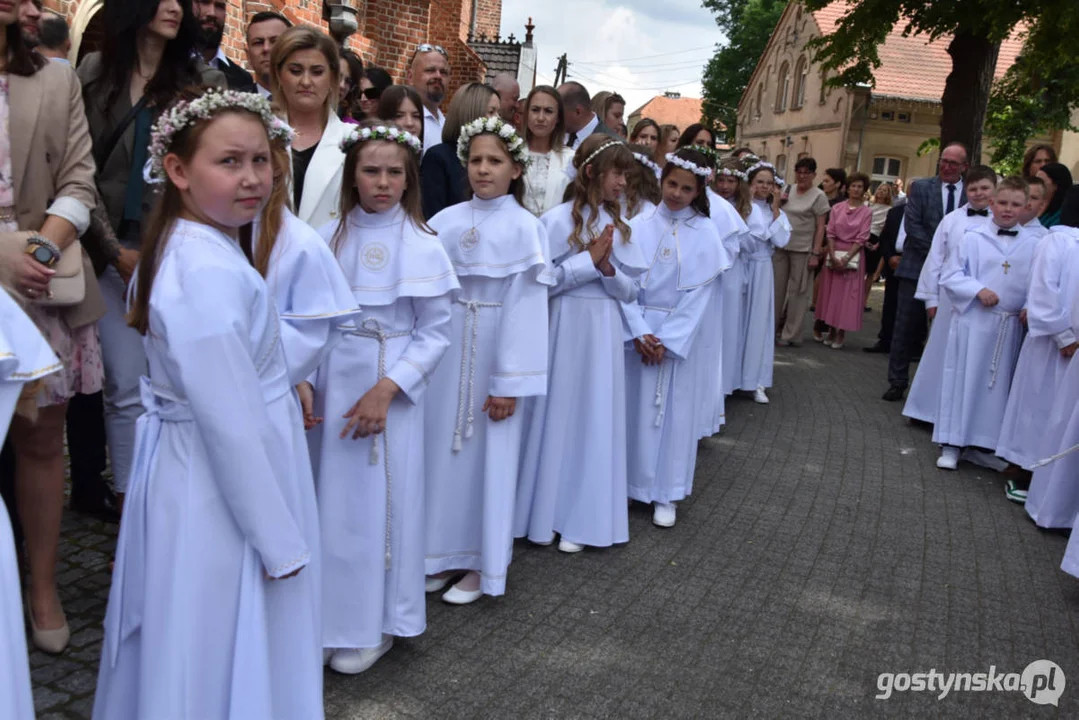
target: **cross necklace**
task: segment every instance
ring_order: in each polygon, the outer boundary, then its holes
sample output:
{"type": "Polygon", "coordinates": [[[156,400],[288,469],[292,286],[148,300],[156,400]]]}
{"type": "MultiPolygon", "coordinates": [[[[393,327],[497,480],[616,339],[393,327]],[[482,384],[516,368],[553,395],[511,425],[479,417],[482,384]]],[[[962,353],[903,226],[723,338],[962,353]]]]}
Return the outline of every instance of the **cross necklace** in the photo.
{"type": "Polygon", "coordinates": [[[1012,266],[1009,264],[1007,260],[1005,260],[1001,265],[1004,270],[1004,272],[1007,276],[1009,270],[1012,266]]]}

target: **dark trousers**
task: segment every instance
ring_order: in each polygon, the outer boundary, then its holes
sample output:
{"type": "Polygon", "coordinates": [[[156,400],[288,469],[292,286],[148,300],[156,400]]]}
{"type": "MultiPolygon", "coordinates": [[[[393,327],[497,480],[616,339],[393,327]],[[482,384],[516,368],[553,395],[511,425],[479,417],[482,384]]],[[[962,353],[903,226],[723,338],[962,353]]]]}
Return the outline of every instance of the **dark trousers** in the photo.
{"type": "Polygon", "coordinates": [[[885,288],[880,330],[878,334],[878,340],[885,348],[890,348],[892,343],[897,306],[897,300],[899,280],[890,269],[886,268],[884,275],[885,279],[885,288]]]}
{"type": "Polygon", "coordinates": [[[106,435],[104,417],[103,393],[99,392],[87,395],[77,394],[70,399],[66,416],[66,426],[71,467],[72,498],[76,505],[83,497],[95,497],[106,489],[102,475],[107,467],[106,435]]]}
{"type": "Polygon", "coordinates": [[[928,325],[924,302],[914,298],[918,281],[906,278],[898,278],[896,309],[892,341],[890,347],[888,373],[888,379],[890,386],[905,388],[909,385],[909,367],[912,359],[921,348],[927,335],[928,325]]]}
{"type": "Polygon", "coordinates": [[[9,438],[4,442],[2,452],[0,452],[0,494],[6,507],[13,533],[16,548],[21,547],[23,535],[16,504],[15,485],[15,453],[11,442],[9,438]]]}

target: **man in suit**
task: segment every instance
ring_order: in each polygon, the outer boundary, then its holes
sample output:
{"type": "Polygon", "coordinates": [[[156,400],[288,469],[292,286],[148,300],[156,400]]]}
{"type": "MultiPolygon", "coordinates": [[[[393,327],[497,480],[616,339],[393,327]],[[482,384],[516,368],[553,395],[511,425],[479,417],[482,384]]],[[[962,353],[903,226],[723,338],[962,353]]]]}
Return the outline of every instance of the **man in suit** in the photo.
{"type": "Polygon", "coordinates": [[[565,146],[570,148],[575,149],[589,136],[596,133],[602,133],[617,139],[621,139],[611,128],[607,127],[593,111],[591,105],[591,98],[586,88],[582,85],[574,81],[569,81],[559,86],[558,91],[563,101],[565,118],[566,135],[565,146]]]}
{"type": "Polygon", "coordinates": [[[894,273],[899,281],[897,291],[897,309],[889,360],[888,374],[889,388],[883,396],[886,401],[902,401],[909,382],[909,367],[912,359],[926,337],[928,324],[924,303],[914,298],[918,280],[937,227],[944,216],[966,203],[963,176],[969,164],[969,153],[961,143],[951,143],[943,149],[939,163],[938,176],[917,181],[909,186],[904,217],[905,238],[897,244],[896,251],[902,255],[894,273]]]}
{"type": "Polygon", "coordinates": [[[409,84],[419,92],[423,103],[424,127],[424,152],[442,142],[442,132],[446,119],[440,108],[445,96],[451,73],[447,51],[440,46],[424,43],[417,47],[410,64],[409,73],[409,84]]]}
{"type": "Polygon", "coordinates": [[[250,74],[227,57],[220,46],[222,40],[227,10],[227,0],[193,0],[193,14],[199,25],[199,48],[204,61],[212,67],[221,71],[225,76],[227,84],[230,89],[246,92],[256,92],[255,84],[250,74]]]}
{"type": "Polygon", "coordinates": [[[255,74],[256,82],[256,91],[265,98],[271,99],[270,83],[270,58],[273,45],[279,36],[293,24],[284,16],[274,11],[262,11],[254,14],[249,21],[246,33],[248,62],[255,74]]]}
{"type": "Polygon", "coordinates": [[[38,23],[39,44],[36,49],[39,54],[53,62],[57,62],[70,65],[68,58],[71,48],[70,32],[66,19],[62,16],[50,10],[45,10],[38,23]]]}
{"type": "Polygon", "coordinates": [[[898,281],[894,274],[900,258],[895,249],[902,226],[905,209],[905,198],[894,204],[888,213],[880,237],[880,246],[884,264],[882,274],[885,280],[885,290],[881,321],[881,326],[876,344],[870,347],[862,348],[864,352],[886,354],[890,352],[895,319],[898,281]]]}

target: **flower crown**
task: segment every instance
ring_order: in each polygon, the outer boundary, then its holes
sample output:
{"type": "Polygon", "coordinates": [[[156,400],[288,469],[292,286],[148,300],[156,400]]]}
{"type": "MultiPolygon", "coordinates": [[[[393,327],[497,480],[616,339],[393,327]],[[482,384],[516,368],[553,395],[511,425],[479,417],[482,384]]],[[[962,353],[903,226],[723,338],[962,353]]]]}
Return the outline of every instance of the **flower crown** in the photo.
{"type": "Polygon", "coordinates": [[[604,151],[610,148],[624,144],[620,141],[616,140],[610,140],[602,144],[581,163],[580,168],[584,168],[604,151]]]}
{"type": "Polygon", "coordinates": [[[470,145],[473,139],[482,134],[495,134],[504,141],[513,161],[526,167],[531,163],[527,145],[514,127],[498,117],[485,117],[476,119],[462,126],[457,143],[457,156],[461,163],[467,166],[469,158],[470,145]]]}
{"type": "Polygon", "coordinates": [[[658,174],[661,169],[656,163],[646,156],[640,153],[633,153],[634,157],[640,164],[658,174]]]}
{"type": "Polygon", "coordinates": [[[715,170],[716,175],[730,176],[745,181],[747,180],[747,176],[744,172],[724,167],[720,167],[715,170]]]}
{"type": "Polygon", "coordinates": [[[747,178],[755,172],[759,170],[766,169],[772,172],[773,176],[777,182],[780,182],[776,173],[776,169],[774,165],[765,161],[758,160],[757,162],[745,170],[745,174],[747,178]]]}
{"type": "Polygon", "coordinates": [[[408,132],[392,126],[379,125],[375,127],[358,127],[354,126],[344,135],[339,144],[340,151],[347,153],[349,149],[358,143],[373,140],[383,140],[393,142],[407,147],[418,155],[422,154],[423,144],[416,136],[408,132]]]}
{"type": "Polygon", "coordinates": [[[710,168],[701,167],[690,161],[680,157],[673,153],[665,155],[667,161],[682,169],[689,171],[694,174],[703,178],[707,178],[711,176],[712,172],[710,168]]]}
{"type": "Polygon", "coordinates": [[[271,139],[282,139],[290,143],[294,133],[290,127],[273,115],[269,102],[258,94],[228,90],[210,89],[194,100],[182,100],[173,104],[164,111],[152,127],[149,148],[149,158],[143,170],[144,180],[149,184],[159,184],[164,182],[166,177],[163,162],[177,134],[201,120],[207,120],[220,111],[234,109],[246,110],[260,117],[271,139]]]}

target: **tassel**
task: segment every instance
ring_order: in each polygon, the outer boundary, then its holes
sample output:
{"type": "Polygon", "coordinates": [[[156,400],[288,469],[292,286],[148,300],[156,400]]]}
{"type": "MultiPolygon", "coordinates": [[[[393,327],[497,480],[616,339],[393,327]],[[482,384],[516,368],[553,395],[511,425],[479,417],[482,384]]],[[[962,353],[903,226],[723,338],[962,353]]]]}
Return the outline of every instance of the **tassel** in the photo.
{"type": "Polygon", "coordinates": [[[372,443],[370,455],[370,465],[378,465],[380,461],[380,457],[378,445],[378,439],[377,435],[372,437],[372,443]]]}
{"type": "Polygon", "coordinates": [[[455,432],[453,441],[452,446],[452,451],[456,453],[462,451],[462,441],[460,433],[455,432]]]}
{"type": "Polygon", "coordinates": [[[470,420],[467,424],[465,429],[464,436],[466,439],[470,439],[473,435],[473,422],[470,420]]]}
{"type": "Polygon", "coordinates": [[[391,553],[388,549],[385,555],[385,568],[387,571],[391,569],[392,563],[392,558],[391,553]]]}
{"type": "Polygon", "coordinates": [[[658,428],[662,426],[664,416],[664,412],[662,410],[656,414],[655,427],[658,428]]]}

